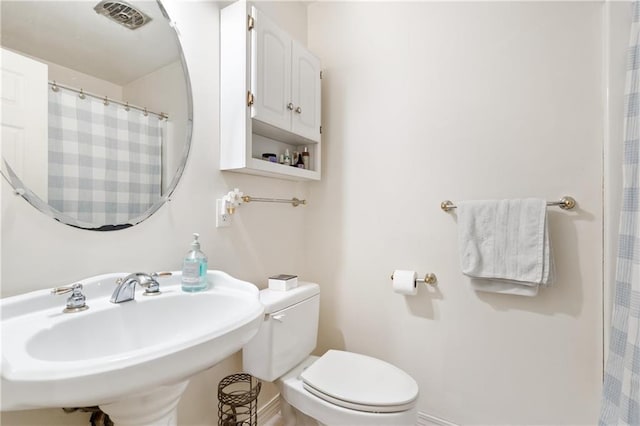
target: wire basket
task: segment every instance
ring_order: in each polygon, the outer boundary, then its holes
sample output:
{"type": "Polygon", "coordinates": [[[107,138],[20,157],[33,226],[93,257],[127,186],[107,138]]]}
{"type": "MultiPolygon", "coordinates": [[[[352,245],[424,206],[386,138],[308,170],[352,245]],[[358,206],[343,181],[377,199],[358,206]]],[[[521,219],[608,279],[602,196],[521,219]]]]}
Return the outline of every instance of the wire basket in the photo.
{"type": "Polygon", "coordinates": [[[245,373],[237,373],[226,377],[221,380],[218,386],[218,412],[219,416],[218,423],[219,426],[242,426],[246,425],[257,426],[257,401],[261,388],[261,382],[249,374],[245,373]]]}

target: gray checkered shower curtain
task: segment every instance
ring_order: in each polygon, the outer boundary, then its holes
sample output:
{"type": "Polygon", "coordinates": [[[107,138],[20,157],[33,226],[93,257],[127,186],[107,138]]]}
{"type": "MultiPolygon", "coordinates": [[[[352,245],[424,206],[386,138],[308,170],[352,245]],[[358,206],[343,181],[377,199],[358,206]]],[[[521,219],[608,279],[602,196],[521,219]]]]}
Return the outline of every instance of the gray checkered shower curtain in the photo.
{"type": "Polygon", "coordinates": [[[60,88],[55,92],[49,89],[49,124],[48,175],[48,205],[79,221],[93,224],[97,227],[112,224],[125,224],[145,212],[161,196],[161,165],[162,139],[166,122],[151,114],[145,115],[140,111],[133,109],[126,110],[122,105],[111,103],[104,105],[103,100],[88,96],[82,99],[74,92],[60,88]]]}
{"type": "Polygon", "coordinates": [[[616,273],[616,287],[608,356],[605,372],[600,420],[600,425],[640,425],[640,3],[636,0],[632,5],[633,17],[628,54],[625,101],[625,126],[623,172],[623,204],[621,210],[616,273]]]}

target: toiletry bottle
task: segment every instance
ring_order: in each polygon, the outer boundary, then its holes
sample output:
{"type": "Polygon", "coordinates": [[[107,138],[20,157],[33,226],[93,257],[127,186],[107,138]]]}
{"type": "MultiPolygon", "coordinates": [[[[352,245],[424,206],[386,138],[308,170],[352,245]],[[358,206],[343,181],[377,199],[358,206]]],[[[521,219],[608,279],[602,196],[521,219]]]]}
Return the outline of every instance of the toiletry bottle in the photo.
{"type": "Polygon", "coordinates": [[[287,166],[291,165],[291,157],[288,149],[286,149],[284,155],[284,165],[288,165],[287,166]]]}
{"type": "Polygon", "coordinates": [[[304,147],[304,149],[302,153],[302,159],[304,166],[305,169],[310,169],[310,153],[308,149],[308,147],[304,147]]]}
{"type": "Polygon", "coordinates": [[[194,233],[194,240],[191,245],[191,249],[184,258],[182,274],[182,290],[188,292],[195,292],[204,290],[208,287],[207,278],[207,257],[200,249],[200,244],[198,240],[200,234],[194,233]]]}

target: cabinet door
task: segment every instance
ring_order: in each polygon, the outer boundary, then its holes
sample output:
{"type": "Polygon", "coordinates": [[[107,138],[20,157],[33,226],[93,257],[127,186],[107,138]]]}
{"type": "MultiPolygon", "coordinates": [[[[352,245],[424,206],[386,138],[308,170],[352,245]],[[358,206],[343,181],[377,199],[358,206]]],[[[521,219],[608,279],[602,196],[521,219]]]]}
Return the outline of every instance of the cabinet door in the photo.
{"type": "Polygon", "coordinates": [[[320,68],[320,61],[300,44],[294,41],[292,44],[292,100],[294,107],[292,121],[292,132],[315,141],[320,141],[321,109],[321,91],[320,68]]]}
{"type": "Polygon", "coordinates": [[[254,101],[251,112],[253,118],[285,130],[291,130],[291,110],[287,107],[291,102],[291,38],[256,8],[252,8],[252,13],[254,20],[254,29],[252,33],[252,45],[251,90],[254,96],[254,101]]]}

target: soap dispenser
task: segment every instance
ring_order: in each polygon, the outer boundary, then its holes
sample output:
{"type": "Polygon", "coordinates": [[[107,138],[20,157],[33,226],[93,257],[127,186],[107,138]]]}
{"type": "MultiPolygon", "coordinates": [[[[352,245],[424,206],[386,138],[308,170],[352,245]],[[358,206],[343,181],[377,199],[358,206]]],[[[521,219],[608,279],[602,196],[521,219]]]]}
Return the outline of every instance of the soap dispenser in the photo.
{"type": "Polygon", "coordinates": [[[182,274],[182,290],[186,292],[198,292],[206,289],[208,285],[207,280],[207,257],[201,250],[200,242],[198,241],[199,235],[198,233],[193,233],[194,240],[191,244],[191,248],[184,259],[182,274]]]}

